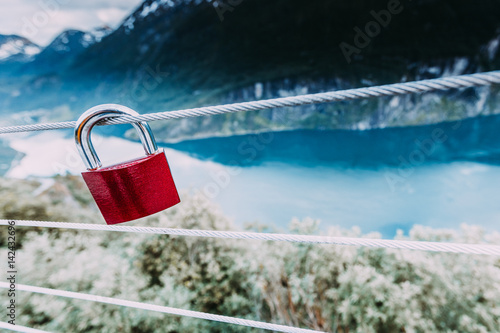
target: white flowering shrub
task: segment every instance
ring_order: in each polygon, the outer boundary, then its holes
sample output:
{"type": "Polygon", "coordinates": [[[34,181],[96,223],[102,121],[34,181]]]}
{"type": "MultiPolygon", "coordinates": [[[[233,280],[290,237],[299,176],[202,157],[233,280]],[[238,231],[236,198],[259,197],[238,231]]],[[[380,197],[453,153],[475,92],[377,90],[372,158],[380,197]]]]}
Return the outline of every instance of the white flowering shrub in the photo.
{"type": "MultiPolygon", "coordinates": [[[[77,231],[18,227],[22,246],[17,253],[18,283],[119,298],[129,300],[334,332],[500,332],[500,258],[489,256],[435,253],[406,250],[388,250],[347,246],[295,244],[284,242],[267,242],[92,231],[77,231]]],[[[57,332],[253,332],[254,329],[117,306],[25,292],[17,292],[18,313],[16,324],[57,332]]],[[[103,223],[85,190],[75,177],[57,178],[54,185],[42,194],[36,191],[40,184],[28,181],[0,180],[0,214],[6,219],[33,219],[103,223]]],[[[215,206],[201,197],[184,194],[182,204],[149,218],[129,224],[202,229],[231,230],[233,226],[215,206]]],[[[397,239],[465,242],[469,243],[486,242],[500,244],[500,233],[487,233],[476,226],[462,225],[459,230],[446,230],[415,226],[406,236],[398,232],[397,239]]],[[[317,220],[291,221],[290,232],[356,237],[381,237],[377,234],[363,235],[358,228],[346,230],[334,227],[325,232],[319,230],[317,220]]],[[[0,256],[7,257],[5,228],[1,228],[0,256]]],[[[2,305],[8,301],[6,293],[1,292],[2,305]]]]}

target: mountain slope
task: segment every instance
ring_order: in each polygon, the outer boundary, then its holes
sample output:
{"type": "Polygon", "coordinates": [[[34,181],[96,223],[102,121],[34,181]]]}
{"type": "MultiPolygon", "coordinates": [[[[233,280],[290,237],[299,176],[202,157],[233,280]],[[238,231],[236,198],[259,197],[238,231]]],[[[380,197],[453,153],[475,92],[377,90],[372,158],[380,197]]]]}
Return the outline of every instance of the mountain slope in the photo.
{"type": "Polygon", "coordinates": [[[82,52],[91,45],[102,40],[103,37],[109,32],[109,28],[101,28],[91,32],[85,32],[77,30],[66,30],[59,35],[33,59],[33,61],[22,67],[20,72],[23,74],[43,74],[61,71],[69,65],[74,64],[75,58],[82,52]]]}
{"type": "MultiPolygon", "coordinates": [[[[0,35],[0,77],[6,77],[11,75],[19,69],[24,64],[33,60],[36,55],[40,53],[41,47],[27,39],[16,35],[0,35]]],[[[0,89],[0,98],[2,94],[2,89],[0,89]]]]}
{"type": "MultiPolygon", "coordinates": [[[[281,0],[276,1],[248,0],[225,12],[223,22],[211,3],[203,1],[194,2],[178,1],[173,6],[163,1],[147,0],[106,40],[91,47],[80,55],[78,73],[95,73],[95,80],[113,79],[121,102],[147,112],[198,106],[347,88],[468,73],[499,68],[498,45],[500,22],[500,5],[495,1],[486,1],[478,5],[462,1],[422,1],[402,2],[400,13],[392,15],[389,23],[347,62],[340,45],[346,43],[354,46],[358,28],[364,32],[367,24],[375,21],[373,12],[380,16],[382,11],[387,11],[387,1],[357,1],[349,2],[281,0]],[[150,82],[154,83],[155,89],[145,89],[150,82]],[[100,62],[103,56],[113,62],[100,62]]],[[[279,110],[207,118],[172,121],[158,128],[162,138],[178,138],[219,134],[223,135],[270,129],[305,128],[345,128],[352,129],[433,123],[495,112],[493,95],[481,87],[460,95],[455,91],[445,94],[436,94],[297,108],[286,114],[279,110]],[[406,109],[409,115],[400,114],[406,109]]]]}
{"type": "Polygon", "coordinates": [[[321,76],[326,77],[334,75],[339,71],[357,76],[372,73],[374,68],[384,69],[390,72],[408,72],[408,64],[429,62],[436,63],[459,57],[473,58],[478,65],[482,60],[481,49],[495,37],[499,27],[500,5],[495,1],[485,1],[478,5],[463,1],[413,1],[401,5],[401,13],[393,15],[389,24],[362,49],[352,63],[348,64],[339,45],[343,42],[353,44],[356,33],[354,28],[364,29],[365,24],[375,20],[370,11],[380,12],[387,9],[387,1],[357,1],[349,2],[281,0],[276,1],[252,0],[246,1],[226,12],[222,23],[212,4],[204,1],[193,2],[181,1],[171,7],[168,2],[157,0],[146,0],[108,39],[90,48],[80,58],[86,67],[103,72],[123,73],[129,70],[133,71],[146,65],[176,68],[175,72],[198,86],[207,86],[206,78],[191,74],[207,72],[226,76],[233,82],[248,78],[289,77],[293,75],[321,76]],[[114,61],[101,63],[98,58],[104,54],[114,61]],[[364,67],[363,73],[355,73],[364,67]]]}
{"type": "Polygon", "coordinates": [[[26,38],[15,35],[0,35],[0,62],[13,61],[27,61],[40,52],[41,48],[37,45],[26,38]]]}
{"type": "MultiPolygon", "coordinates": [[[[222,13],[211,1],[146,0],[118,29],[99,42],[67,53],[47,56],[44,50],[31,65],[44,70],[23,82],[19,96],[5,99],[3,106],[7,110],[57,107],[63,103],[76,113],[99,103],[117,102],[148,112],[339,89],[490,70],[500,67],[498,52],[500,21],[500,3],[489,0],[474,4],[467,1],[429,0],[402,2],[379,31],[367,33],[366,27],[375,24],[388,10],[388,2],[380,0],[333,1],[321,0],[310,2],[295,0],[246,0],[222,13]],[[356,47],[356,51],[346,57],[345,45],[356,47]]],[[[329,128],[357,129],[432,123],[496,112],[496,96],[489,89],[479,88],[462,92],[452,91],[448,93],[302,107],[284,114],[279,110],[168,122],[157,128],[162,139],[199,135],[228,134],[271,129],[308,128],[314,129],[329,128]]]]}

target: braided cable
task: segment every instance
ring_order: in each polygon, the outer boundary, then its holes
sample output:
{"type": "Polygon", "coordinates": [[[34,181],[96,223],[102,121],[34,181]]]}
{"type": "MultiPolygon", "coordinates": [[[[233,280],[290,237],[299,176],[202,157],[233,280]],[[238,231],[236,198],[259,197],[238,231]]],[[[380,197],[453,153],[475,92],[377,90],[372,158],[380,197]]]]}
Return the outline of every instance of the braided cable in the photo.
{"type": "Polygon", "coordinates": [[[18,325],[19,324],[12,324],[4,322],[0,322],[0,328],[1,328],[17,332],[28,333],[49,333],[49,332],[36,329],[18,325]]]}
{"type": "MultiPolygon", "coordinates": [[[[470,87],[491,85],[500,83],[500,71],[489,72],[455,76],[450,77],[392,84],[385,85],[328,92],[254,101],[188,109],[144,114],[137,116],[123,116],[101,121],[98,125],[122,124],[143,121],[153,121],[215,115],[246,111],[252,111],[282,107],[286,107],[360,99],[376,97],[393,96],[470,87]]],[[[75,128],[76,121],[61,122],[27,125],[0,127],[0,134],[35,131],[52,130],[70,128],[75,128]]]]}
{"type": "MultiPolygon", "coordinates": [[[[437,252],[489,255],[500,256],[500,245],[439,242],[397,240],[365,238],[320,236],[308,235],[284,234],[226,231],[185,229],[154,227],[123,226],[94,224],[45,221],[35,221],[15,220],[15,226],[22,226],[85,230],[93,230],[138,233],[160,234],[178,236],[235,239],[257,240],[266,241],[282,241],[298,243],[320,244],[343,245],[382,248],[404,249],[437,252]]],[[[0,220],[0,225],[8,225],[9,220],[0,220]]]]}
{"type": "MultiPolygon", "coordinates": [[[[46,288],[39,287],[20,284],[16,284],[16,290],[43,294],[70,298],[129,307],[175,315],[201,319],[262,329],[279,332],[294,333],[321,333],[321,331],[299,328],[250,320],[206,313],[163,306],[145,303],[114,298],[82,293],[46,288]]],[[[8,289],[11,285],[6,282],[0,282],[0,288],[8,289]]]]}

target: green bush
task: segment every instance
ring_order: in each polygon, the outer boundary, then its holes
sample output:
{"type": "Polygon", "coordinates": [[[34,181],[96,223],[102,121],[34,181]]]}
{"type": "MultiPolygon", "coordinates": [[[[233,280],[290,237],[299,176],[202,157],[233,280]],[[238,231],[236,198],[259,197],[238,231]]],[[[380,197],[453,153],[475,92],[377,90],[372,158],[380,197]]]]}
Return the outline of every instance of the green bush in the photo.
{"type": "MultiPolygon", "coordinates": [[[[93,294],[237,317],[334,332],[498,332],[500,319],[500,259],[491,256],[433,253],[405,250],[387,250],[344,246],[295,244],[291,243],[235,240],[110,232],[18,228],[18,232],[25,230],[17,257],[19,283],[93,294]]],[[[248,328],[96,303],[24,292],[19,292],[17,324],[58,332],[254,332],[248,328]]],[[[55,220],[79,222],[101,223],[94,206],[85,200],[85,191],[74,178],[57,178],[54,184],[58,189],[32,195],[39,184],[35,182],[1,180],[0,210],[3,218],[55,220]],[[71,198],[62,200],[58,194],[66,188],[71,198]]],[[[234,229],[225,216],[211,203],[199,196],[184,194],[182,204],[159,214],[130,224],[170,227],[223,230],[234,229]]],[[[415,226],[407,236],[399,234],[400,239],[466,242],[486,242],[500,244],[500,234],[486,234],[481,228],[463,225],[460,230],[441,230],[415,226]]],[[[359,229],[345,230],[334,227],[325,232],[319,231],[317,220],[292,221],[289,232],[325,234],[332,236],[380,237],[376,234],[362,235],[359,229]]],[[[6,258],[6,249],[2,247],[0,255],[6,258]]],[[[6,294],[2,293],[2,300],[6,302],[6,294]]]]}

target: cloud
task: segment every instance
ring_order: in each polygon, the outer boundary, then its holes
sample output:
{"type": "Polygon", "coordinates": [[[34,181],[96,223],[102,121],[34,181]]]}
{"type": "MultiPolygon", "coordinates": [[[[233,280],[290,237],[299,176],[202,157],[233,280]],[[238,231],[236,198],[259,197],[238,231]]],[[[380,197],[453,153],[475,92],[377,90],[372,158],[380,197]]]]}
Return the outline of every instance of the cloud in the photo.
{"type": "Polygon", "coordinates": [[[119,8],[105,8],[97,10],[97,16],[101,21],[101,22],[105,23],[109,25],[113,25],[115,22],[119,22],[120,21],[129,14],[129,11],[119,8]]]}
{"type": "Polygon", "coordinates": [[[56,36],[65,29],[71,29],[88,30],[105,24],[110,26],[115,27],[140,4],[143,0],[109,0],[105,1],[93,0],[80,1],[68,0],[17,0],[15,1],[0,1],[0,34],[15,34],[22,35],[41,45],[47,45],[56,36]]]}

